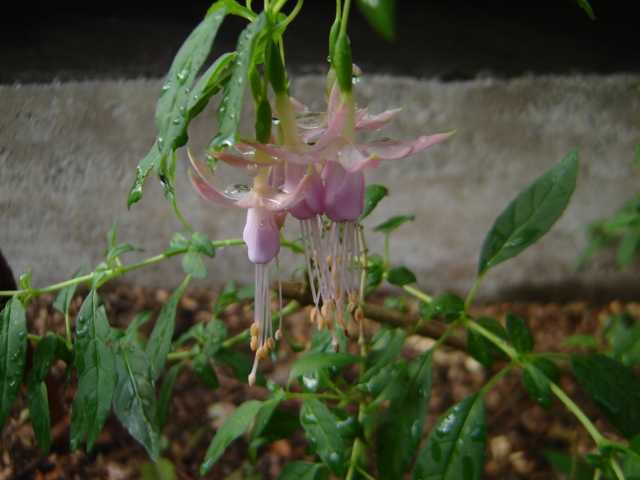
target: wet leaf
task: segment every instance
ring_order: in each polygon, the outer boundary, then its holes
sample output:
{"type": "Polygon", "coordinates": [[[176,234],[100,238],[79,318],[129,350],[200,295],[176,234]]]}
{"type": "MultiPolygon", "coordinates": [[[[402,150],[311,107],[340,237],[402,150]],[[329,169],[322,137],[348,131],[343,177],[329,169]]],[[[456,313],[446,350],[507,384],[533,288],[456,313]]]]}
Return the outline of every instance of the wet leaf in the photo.
{"type": "Polygon", "coordinates": [[[543,371],[533,365],[527,365],[523,368],[522,375],[522,381],[531,398],[542,407],[545,409],[549,409],[552,399],[552,393],[549,380],[543,371]]]}
{"type": "Polygon", "coordinates": [[[562,214],[568,203],[575,187],[578,165],[578,150],[572,150],[563,160],[544,173],[518,195],[497,218],[484,240],[479,258],[478,277],[482,276],[488,269],[518,254],[545,234],[562,214]]]}
{"type": "Polygon", "coordinates": [[[276,480],[329,480],[329,470],[325,465],[303,461],[296,461],[284,467],[276,480]]]}
{"type": "Polygon", "coordinates": [[[520,354],[528,354],[532,352],[534,347],[534,339],[529,330],[524,320],[512,312],[506,314],[506,328],[509,339],[516,351],[520,354]]]}
{"type": "Polygon", "coordinates": [[[178,373],[183,364],[181,363],[177,363],[168,370],[164,377],[158,394],[157,405],[156,404],[157,417],[158,431],[160,434],[163,430],[168,416],[172,393],[178,373]]]}
{"type": "Polygon", "coordinates": [[[58,336],[49,330],[41,339],[38,344],[34,353],[33,364],[32,370],[35,381],[40,382],[44,381],[48,374],[58,346],[58,336]]]}
{"type": "Polygon", "coordinates": [[[408,377],[401,394],[391,398],[389,406],[380,417],[377,430],[378,471],[380,480],[390,480],[402,478],[409,467],[422,438],[424,423],[428,408],[432,384],[433,357],[431,351],[427,351],[408,365],[408,377]]]}
{"type": "Polygon", "coordinates": [[[362,213],[358,218],[359,223],[365,218],[374,210],[377,205],[384,197],[389,195],[388,189],[382,185],[370,184],[366,186],[365,190],[364,209],[362,213]]]}
{"type": "Polygon", "coordinates": [[[211,468],[233,441],[248,430],[254,418],[264,403],[256,400],[250,400],[237,407],[225,421],[216,433],[206,453],[204,461],[200,468],[200,474],[205,475],[211,468]]]}
{"type": "Polygon", "coordinates": [[[11,413],[11,409],[20,389],[27,353],[27,322],[25,310],[16,296],[9,300],[0,314],[0,429],[11,413]]]}
{"type": "Polygon", "coordinates": [[[187,115],[189,106],[192,102],[190,94],[191,88],[201,67],[208,56],[219,28],[226,15],[226,6],[221,6],[217,10],[206,16],[185,41],[174,58],[173,62],[161,91],[156,110],[156,124],[158,131],[157,143],[161,152],[165,154],[184,145],[187,140],[186,128],[188,123],[187,115]]]}
{"type": "Polygon", "coordinates": [[[363,15],[376,32],[386,39],[391,40],[395,40],[395,8],[396,0],[357,0],[356,4],[363,15]]]}
{"type": "Polygon", "coordinates": [[[450,407],[438,420],[435,427],[431,432],[421,448],[412,475],[412,480],[478,480],[482,476],[486,442],[486,415],[483,396],[476,392],[450,407]]]}
{"type": "Polygon", "coordinates": [[[403,266],[391,269],[387,272],[386,280],[391,284],[401,286],[417,282],[415,275],[407,268],[403,266]]]}
{"type": "Polygon", "coordinates": [[[48,402],[47,389],[45,383],[37,378],[38,377],[32,369],[27,377],[29,414],[37,443],[41,450],[45,452],[49,451],[51,443],[51,424],[49,407],[48,402]]]}
{"type": "Polygon", "coordinates": [[[293,363],[289,378],[295,378],[299,376],[325,368],[336,367],[340,367],[345,365],[363,360],[364,358],[360,356],[347,353],[321,352],[308,354],[299,358],[293,363]]]}
{"type": "Polygon", "coordinates": [[[395,216],[373,228],[372,227],[372,231],[378,231],[382,232],[386,235],[388,235],[403,224],[408,221],[413,221],[415,218],[414,214],[409,216],[395,216]]]}
{"type": "Polygon", "coordinates": [[[625,437],[629,439],[640,433],[640,381],[633,372],[617,361],[604,355],[594,354],[595,355],[582,356],[572,355],[571,364],[574,374],[589,396],[596,407],[604,414],[608,421],[622,433],[625,437]]]}
{"type": "Polygon", "coordinates": [[[235,57],[235,53],[226,53],[218,58],[203,74],[191,91],[189,96],[188,119],[190,120],[199,114],[206,106],[212,96],[218,92],[224,79],[228,78],[228,72],[227,68],[235,57]]]}
{"type": "Polygon", "coordinates": [[[193,360],[193,367],[197,377],[208,387],[212,389],[215,389],[219,387],[219,381],[210,359],[207,355],[201,353],[193,360]]]}
{"type": "Polygon", "coordinates": [[[107,415],[110,411],[116,383],[115,362],[114,355],[107,345],[107,338],[110,328],[102,301],[95,290],[91,290],[82,305],[77,318],[76,325],[75,357],[78,374],[78,389],[74,398],[71,420],[71,449],[75,450],[86,436],[87,440],[87,451],[91,450],[101,430],[107,415]]]}
{"type": "Polygon", "coordinates": [[[166,153],[162,154],[159,149],[156,140],[148,153],[139,163],[136,169],[136,177],[128,195],[127,204],[127,208],[130,209],[131,205],[139,201],[142,197],[142,187],[152,170],[154,170],[155,166],[161,163],[164,156],[166,158],[166,153]]]}
{"type": "Polygon", "coordinates": [[[233,64],[233,72],[230,79],[226,85],[218,109],[218,115],[219,129],[218,133],[209,145],[209,149],[220,149],[233,146],[239,138],[238,128],[247,81],[249,68],[253,66],[253,59],[261,34],[268,24],[266,15],[263,11],[240,35],[236,49],[236,54],[233,64]]]}
{"type": "Polygon", "coordinates": [[[152,365],[155,381],[159,378],[163,371],[167,356],[170,350],[175,324],[176,309],[180,298],[188,282],[187,278],[178,289],[174,291],[162,308],[157,319],[146,346],[145,352],[152,365]]]}
{"type": "Polygon", "coordinates": [[[133,344],[123,344],[115,357],[115,368],[117,377],[113,401],[114,410],[119,419],[130,434],[145,447],[147,453],[153,461],[158,461],[160,442],[157,417],[154,378],[152,365],[145,352],[133,344]]]}
{"type": "Polygon", "coordinates": [[[308,398],[303,401],[300,413],[300,420],[308,438],[315,446],[315,450],[318,455],[329,468],[334,475],[342,477],[344,470],[344,450],[342,440],[335,419],[325,405],[315,398],[308,398]]]}
{"type": "Polygon", "coordinates": [[[209,237],[204,234],[200,232],[194,232],[189,242],[190,244],[200,252],[206,255],[211,258],[215,258],[215,247],[209,237]]]}

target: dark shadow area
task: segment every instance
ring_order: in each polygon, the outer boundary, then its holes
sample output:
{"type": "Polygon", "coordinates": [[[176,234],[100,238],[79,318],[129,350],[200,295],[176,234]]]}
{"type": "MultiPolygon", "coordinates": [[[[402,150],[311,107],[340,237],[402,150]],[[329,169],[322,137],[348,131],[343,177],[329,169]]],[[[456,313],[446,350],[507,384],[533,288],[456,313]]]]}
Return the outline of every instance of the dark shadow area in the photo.
{"type": "MultiPolygon", "coordinates": [[[[399,0],[396,22],[398,35],[394,43],[376,36],[355,8],[349,24],[355,62],[367,73],[383,73],[450,80],[475,78],[481,76],[511,77],[529,73],[543,74],[640,72],[640,37],[636,34],[640,16],[640,2],[625,0],[590,0],[597,19],[592,21],[574,0],[543,0],[532,2],[456,0],[411,2],[399,0]]],[[[0,4],[0,83],[65,81],[72,80],[164,77],[179,46],[205,14],[211,2],[200,0],[178,2],[141,0],[89,2],[76,0],[12,0],[0,4]]],[[[334,14],[332,1],[307,1],[301,13],[286,34],[288,66],[292,72],[324,72],[327,53],[326,41],[334,14]]],[[[214,48],[214,56],[234,49],[237,35],[246,23],[243,19],[233,18],[225,21],[214,48]]]]}

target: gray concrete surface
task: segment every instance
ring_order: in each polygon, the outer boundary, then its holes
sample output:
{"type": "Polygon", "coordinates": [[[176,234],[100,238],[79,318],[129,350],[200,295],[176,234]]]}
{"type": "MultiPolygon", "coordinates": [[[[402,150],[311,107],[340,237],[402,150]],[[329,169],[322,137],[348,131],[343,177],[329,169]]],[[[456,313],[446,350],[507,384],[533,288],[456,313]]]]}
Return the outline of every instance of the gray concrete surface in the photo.
{"type": "MultiPolygon", "coordinates": [[[[520,190],[576,147],[580,149],[581,161],[577,191],[564,216],[544,239],[517,258],[496,267],[487,276],[479,297],[485,299],[532,298],[571,299],[579,296],[594,300],[639,292],[639,265],[618,274],[609,255],[599,255],[584,271],[576,272],[575,259],[586,242],[585,224],[610,214],[639,188],[640,171],[631,167],[635,143],[640,137],[640,75],[590,75],[518,77],[506,80],[488,79],[451,82],[425,81],[402,77],[368,76],[357,86],[356,95],[361,106],[370,104],[373,112],[404,105],[404,110],[381,134],[409,139],[426,134],[458,129],[455,137],[412,158],[390,162],[367,174],[368,181],[387,185],[391,194],[364,225],[368,228],[398,214],[415,214],[416,220],[401,227],[392,238],[392,265],[407,264],[417,275],[421,287],[431,292],[454,291],[465,295],[473,282],[480,246],[495,217],[520,190]]],[[[155,137],[154,111],[161,80],[100,81],[0,86],[0,248],[17,274],[30,267],[37,268],[32,283],[39,287],[65,280],[84,261],[93,267],[103,258],[107,231],[116,218],[120,218],[119,240],[144,248],[147,253],[122,256],[127,263],[164,251],[173,232],[182,230],[165,201],[156,177],[148,179],[142,200],[127,213],[126,199],[139,159],[145,155],[155,137]]],[[[219,208],[203,202],[188,184],[186,150],[180,150],[177,189],[181,209],[192,226],[216,239],[240,237],[243,229],[243,213],[219,208]]],[[[220,285],[233,278],[244,284],[252,281],[253,272],[242,246],[219,250],[217,258],[207,262],[209,278],[199,283],[220,285]]],[[[122,281],[140,285],[173,287],[183,279],[180,261],[176,259],[131,273],[122,281]]],[[[298,77],[291,86],[295,97],[315,108],[322,108],[322,76],[298,77]]],[[[192,124],[189,146],[199,156],[215,130],[213,109],[192,124]]],[[[380,252],[384,243],[381,234],[369,234],[369,249],[380,252]]],[[[284,268],[290,271],[298,260],[283,258],[284,268]]],[[[298,227],[290,219],[286,230],[295,236],[298,227]]],[[[229,183],[243,180],[228,175],[229,183]]]]}

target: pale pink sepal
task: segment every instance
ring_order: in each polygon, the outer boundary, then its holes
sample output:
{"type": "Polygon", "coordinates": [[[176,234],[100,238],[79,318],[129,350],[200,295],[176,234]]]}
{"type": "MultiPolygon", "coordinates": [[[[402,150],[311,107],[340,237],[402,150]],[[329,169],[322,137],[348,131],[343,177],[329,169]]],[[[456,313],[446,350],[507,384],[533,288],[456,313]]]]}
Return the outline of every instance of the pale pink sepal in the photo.
{"type": "Polygon", "coordinates": [[[196,176],[189,170],[189,177],[192,184],[198,193],[206,200],[220,206],[232,208],[244,208],[239,206],[222,193],[212,187],[202,179],[196,176]]]}
{"type": "Polygon", "coordinates": [[[334,222],[356,221],[364,209],[364,199],[365,185],[364,174],[361,172],[347,172],[338,162],[328,162],[323,172],[323,176],[325,180],[325,192],[324,205],[325,213],[330,220],[334,222]]]}
{"type": "Polygon", "coordinates": [[[248,256],[251,262],[259,264],[265,264],[271,261],[278,253],[280,249],[280,241],[279,228],[273,213],[262,207],[253,207],[248,210],[247,215],[247,221],[243,233],[243,239],[248,247],[248,256]]]}

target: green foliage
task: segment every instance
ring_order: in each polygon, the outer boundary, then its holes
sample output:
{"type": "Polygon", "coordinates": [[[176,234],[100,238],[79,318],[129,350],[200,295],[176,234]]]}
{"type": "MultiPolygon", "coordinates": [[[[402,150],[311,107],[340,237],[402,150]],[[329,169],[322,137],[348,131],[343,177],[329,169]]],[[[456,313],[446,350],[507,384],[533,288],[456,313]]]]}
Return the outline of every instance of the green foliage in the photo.
{"type": "Polygon", "coordinates": [[[509,340],[519,354],[524,355],[531,353],[534,347],[534,339],[525,322],[516,314],[509,312],[506,317],[506,328],[509,340]]]}
{"type": "Polygon", "coordinates": [[[76,340],[74,346],[76,363],[78,374],[78,390],[74,398],[71,421],[71,449],[76,450],[83,439],[87,437],[87,450],[91,450],[94,444],[110,410],[116,386],[115,356],[107,344],[107,336],[109,332],[109,325],[103,303],[96,291],[92,290],[84,301],[77,318],[76,325],[76,340]]]}
{"type": "Polygon", "coordinates": [[[364,16],[377,33],[388,40],[395,40],[395,28],[394,24],[395,16],[396,0],[382,0],[378,1],[366,0],[357,0],[356,4],[364,16]]]}
{"type": "Polygon", "coordinates": [[[440,416],[434,428],[421,448],[413,471],[412,480],[428,479],[439,480],[476,480],[481,478],[484,459],[487,429],[486,424],[486,416],[483,397],[480,393],[476,392],[457,403],[440,416]]]}
{"type": "Polygon", "coordinates": [[[315,398],[306,398],[303,403],[300,412],[300,421],[305,431],[311,446],[315,452],[335,476],[342,477],[344,469],[345,455],[337,423],[331,413],[325,405],[315,398]]]}
{"type": "Polygon", "coordinates": [[[608,320],[604,330],[604,334],[605,338],[611,347],[611,356],[626,366],[630,368],[634,367],[640,360],[640,321],[632,316],[628,313],[623,311],[612,315],[608,320]]]}
{"type": "Polygon", "coordinates": [[[484,240],[479,258],[478,273],[479,278],[490,268],[516,255],[535,242],[545,234],[562,214],[568,203],[575,187],[578,164],[578,150],[573,150],[558,164],[543,174],[517,196],[498,217],[484,240]]]}
{"type": "Polygon", "coordinates": [[[608,421],[620,431],[623,435],[629,439],[640,433],[640,380],[632,372],[617,361],[603,355],[595,354],[582,357],[574,355],[571,358],[571,366],[576,377],[589,396],[596,407],[604,414],[608,421]]]}
{"type": "Polygon", "coordinates": [[[596,221],[588,226],[588,233],[591,238],[590,242],[581,253],[578,260],[578,265],[584,265],[589,258],[597,251],[613,244],[617,244],[616,259],[616,266],[621,269],[629,265],[640,251],[640,190],[635,196],[623,204],[610,219],[596,221]]]}
{"type": "Polygon", "coordinates": [[[383,198],[389,195],[388,189],[382,185],[372,184],[368,184],[365,188],[365,192],[364,209],[361,215],[359,216],[358,221],[361,221],[369,215],[383,198]]]}

